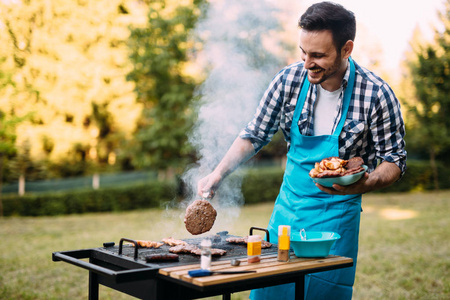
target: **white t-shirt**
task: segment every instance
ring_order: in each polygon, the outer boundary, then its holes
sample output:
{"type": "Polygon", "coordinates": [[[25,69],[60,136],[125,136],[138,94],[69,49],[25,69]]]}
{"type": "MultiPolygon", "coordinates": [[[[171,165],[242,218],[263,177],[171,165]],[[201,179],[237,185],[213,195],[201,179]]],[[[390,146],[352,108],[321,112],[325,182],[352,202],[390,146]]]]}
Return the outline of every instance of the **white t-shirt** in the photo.
{"type": "Polygon", "coordinates": [[[317,87],[317,97],[315,101],[314,110],[314,124],[313,124],[315,136],[322,135],[328,135],[332,134],[332,130],[337,107],[340,94],[342,90],[342,86],[337,91],[330,92],[322,88],[320,84],[317,87]]]}

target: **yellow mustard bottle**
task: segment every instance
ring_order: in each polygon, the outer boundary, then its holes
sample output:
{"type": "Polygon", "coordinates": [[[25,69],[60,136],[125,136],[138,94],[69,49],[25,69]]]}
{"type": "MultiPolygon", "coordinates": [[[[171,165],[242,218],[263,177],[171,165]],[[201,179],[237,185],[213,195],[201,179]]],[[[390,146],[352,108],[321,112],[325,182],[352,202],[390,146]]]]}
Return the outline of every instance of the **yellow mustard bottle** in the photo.
{"type": "Polygon", "coordinates": [[[290,253],[290,235],[291,227],[288,225],[279,225],[278,230],[278,261],[282,262],[286,262],[289,261],[290,253]]]}

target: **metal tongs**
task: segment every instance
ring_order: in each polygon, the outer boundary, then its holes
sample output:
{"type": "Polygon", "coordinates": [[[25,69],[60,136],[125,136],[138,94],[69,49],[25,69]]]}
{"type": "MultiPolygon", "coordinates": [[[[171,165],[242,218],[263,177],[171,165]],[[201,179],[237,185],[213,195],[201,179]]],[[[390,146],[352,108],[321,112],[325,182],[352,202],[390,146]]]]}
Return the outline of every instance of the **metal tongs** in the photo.
{"type": "Polygon", "coordinates": [[[206,200],[211,201],[215,194],[214,191],[210,190],[210,191],[203,192],[201,198],[201,200],[206,200]]]}

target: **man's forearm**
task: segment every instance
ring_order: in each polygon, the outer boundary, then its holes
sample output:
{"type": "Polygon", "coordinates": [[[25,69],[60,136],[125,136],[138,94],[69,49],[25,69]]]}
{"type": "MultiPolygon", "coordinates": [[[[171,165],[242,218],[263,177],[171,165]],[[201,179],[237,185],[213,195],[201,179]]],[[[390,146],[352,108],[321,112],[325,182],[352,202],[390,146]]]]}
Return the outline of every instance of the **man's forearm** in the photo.
{"type": "Polygon", "coordinates": [[[214,172],[218,173],[222,178],[224,178],[240,165],[245,162],[252,157],[255,153],[254,147],[250,141],[238,137],[233,143],[222,160],[219,164],[215,169],[214,172]]]}
{"type": "Polygon", "coordinates": [[[401,174],[401,170],[396,164],[384,161],[371,173],[367,182],[371,187],[370,191],[377,190],[388,186],[394,183],[400,178],[401,174]]]}

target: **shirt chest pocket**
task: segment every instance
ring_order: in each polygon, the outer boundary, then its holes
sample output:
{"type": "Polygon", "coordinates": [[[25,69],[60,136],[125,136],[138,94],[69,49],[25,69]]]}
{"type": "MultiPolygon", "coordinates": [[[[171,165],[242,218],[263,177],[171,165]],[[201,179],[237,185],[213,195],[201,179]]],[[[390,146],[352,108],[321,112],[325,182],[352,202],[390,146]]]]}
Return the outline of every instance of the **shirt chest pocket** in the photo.
{"type": "Polygon", "coordinates": [[[355,120],[346,120],[343,129],[341,133],[341,137],[345,142],[346,147],[361,147],[363,143],[364,137],[366,130],[366,125],[363,121],[355,120]]]}

